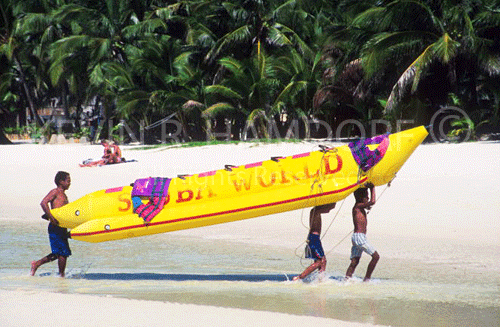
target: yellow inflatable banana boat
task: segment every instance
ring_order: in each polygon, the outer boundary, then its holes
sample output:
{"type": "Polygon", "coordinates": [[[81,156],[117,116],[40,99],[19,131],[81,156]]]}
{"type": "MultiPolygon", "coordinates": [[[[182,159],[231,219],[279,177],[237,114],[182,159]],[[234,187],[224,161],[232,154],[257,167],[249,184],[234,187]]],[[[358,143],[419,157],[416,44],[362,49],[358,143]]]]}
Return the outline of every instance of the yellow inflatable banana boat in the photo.
{"type": "Polygon", "coordinates": [[[227,165],[224,169],[173,178],[148,178],[136,180],[133,186],[125,186],[96,191],[51,212],[62,227],[71,228],[70,234],[73,239],[90,242],[100,242],[135,237],[234,221],[335,202],[343,199],[369,181],[377,186],[385,184],[392,180],[399,169],[428,134],[423,126],[401,132],[358,141],[350,144],[332,148],[321,147],[321,150],[285,157],[276,157],[269,160],[236,167],[227,165]]]}

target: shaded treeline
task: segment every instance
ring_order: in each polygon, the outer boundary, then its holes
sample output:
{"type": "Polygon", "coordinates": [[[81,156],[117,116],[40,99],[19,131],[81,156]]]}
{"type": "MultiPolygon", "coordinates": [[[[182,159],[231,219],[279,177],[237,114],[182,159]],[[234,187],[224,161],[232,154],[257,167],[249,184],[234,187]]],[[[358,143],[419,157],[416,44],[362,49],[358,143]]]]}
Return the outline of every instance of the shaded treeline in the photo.
{"type": "MultiPolygon", "coordinates": [[[[285,136],[292,123],[297,125],[300,136],[325,137],[325,129],[310,121],[321,120],[334,129],[347,119],[355,119],[368,128],[372,120],[383,119],[389,121],[412,120],[415,125],[429,123],[434,113],[446,106],[460,107],[472,121],[466,121],[468,128],[498,128],[500,99],[500,1],[436,1],[361,1],[357,0],[329,1],[237,0],[233,1],[75,0],[1,0],[0,116],[3,128],[19,123],[26,126],[27,115],[36,126],[45,125],[36,112],[56,101],[68,119],[75,119],[74,129],[78,131],[84,108],[93,107],[105,121],[124,122],[136,132],[170,115],[177,123],[169,127],[181,128],[182,140],[202,140],[230,134],[232,139],[244,138],[247,131],[259,138],[285,136]]],[[[146,129],[147,143],[159,141],[160,127],[146,129]]]]}

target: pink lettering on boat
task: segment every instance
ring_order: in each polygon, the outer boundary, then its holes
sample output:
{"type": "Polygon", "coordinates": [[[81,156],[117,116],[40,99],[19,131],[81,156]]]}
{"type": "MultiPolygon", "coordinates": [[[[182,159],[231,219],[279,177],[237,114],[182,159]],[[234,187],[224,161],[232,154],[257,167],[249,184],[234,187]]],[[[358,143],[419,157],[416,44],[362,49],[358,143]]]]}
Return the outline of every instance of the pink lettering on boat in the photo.
{"type": "Polygon", "coordinates": [[[256,162],[258,163],[254,163],[245,165],[245,168],[252,168],[262,166],[262,162],[256,162]]]}
{"type": "Polygon", "coordinates": [[[110,193],[119,192],[123,190],[123,187],[115,187],[117,188],[113,188],[107,189],[106,188],[105,193],[110,193]]]}
{"type": "Polygon", "coordinates": [[[292,156],[293,159],[299,158],[306,157],[310,155],[310,152],[306,152],[308,153],[304,153],[295,155],[292,156]]]}
{"type": "Polygon", "coordinates": [[[216,174],[216,171],[211,171],[207,172],[201,173],[197,176],[202,177],[212,176],[216,174]]]}

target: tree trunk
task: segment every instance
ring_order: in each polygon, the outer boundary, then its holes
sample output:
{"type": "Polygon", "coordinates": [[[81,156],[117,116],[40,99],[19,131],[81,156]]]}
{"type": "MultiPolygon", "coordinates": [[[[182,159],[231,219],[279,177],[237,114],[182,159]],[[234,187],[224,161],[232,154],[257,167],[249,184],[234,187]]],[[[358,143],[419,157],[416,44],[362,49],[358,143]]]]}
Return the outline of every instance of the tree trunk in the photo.
{"type": "Polygon", "coordinates": [[[18,68],[20,74],[21,82],[23,86],[25,93],[27,101],[28,101],[30,110],[32,117],[34,117],[37,125],[39,126],[43,126],[43,123],[41,119],[38,114],[37,109],[34,104],[33,98],[31,95],[31,93],[25,77],[24,71],[16,53],[14,53],[13,56],[15,63],[18,68]]]}
{"type": "Polygon", "coordinates": [[[64,114],[65,118],[69,119],[70,117],[69,107],[68,98],[69,91],[68,90],[68,86],[66,81],[65,80],[62,84],[62,98],[64,114]]]}

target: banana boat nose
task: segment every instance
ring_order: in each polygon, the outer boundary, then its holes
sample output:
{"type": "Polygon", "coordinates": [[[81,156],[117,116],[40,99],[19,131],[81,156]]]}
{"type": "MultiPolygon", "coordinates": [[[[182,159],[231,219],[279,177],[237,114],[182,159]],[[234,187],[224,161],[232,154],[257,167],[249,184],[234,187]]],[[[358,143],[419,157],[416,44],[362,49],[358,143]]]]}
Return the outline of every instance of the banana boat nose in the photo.
{"type": "Polygon", "coordinates": [[[127,186],[97,191],[86,195],[62,207],[51,210],[52,215],[58,220],[61,227],[70,228],[74,228],[79,225],[88,221],[113,216],[119,216],[132,213],[132,201],[130,196],[132,187],[127,186]]]}
{"type": "Polygon", "coordinates": [[[368,174],[368,180],[378,187],[391,181],[399,170],[415,150],[424,140],[427,136],[428,132],[424,125],[411,129],[389,135],[389,145],[383,158],[368,174]]]}
{"type": "Polygon", "coordinates": [[[72,229],[88,220],[91,215],[89,208],[93,207],[92,206],[92,194],[89,194],[75,201],[69,203],[61,207],[51,210],[51,214],[58,220],[60,226],[66,228],[72,229]]]}

